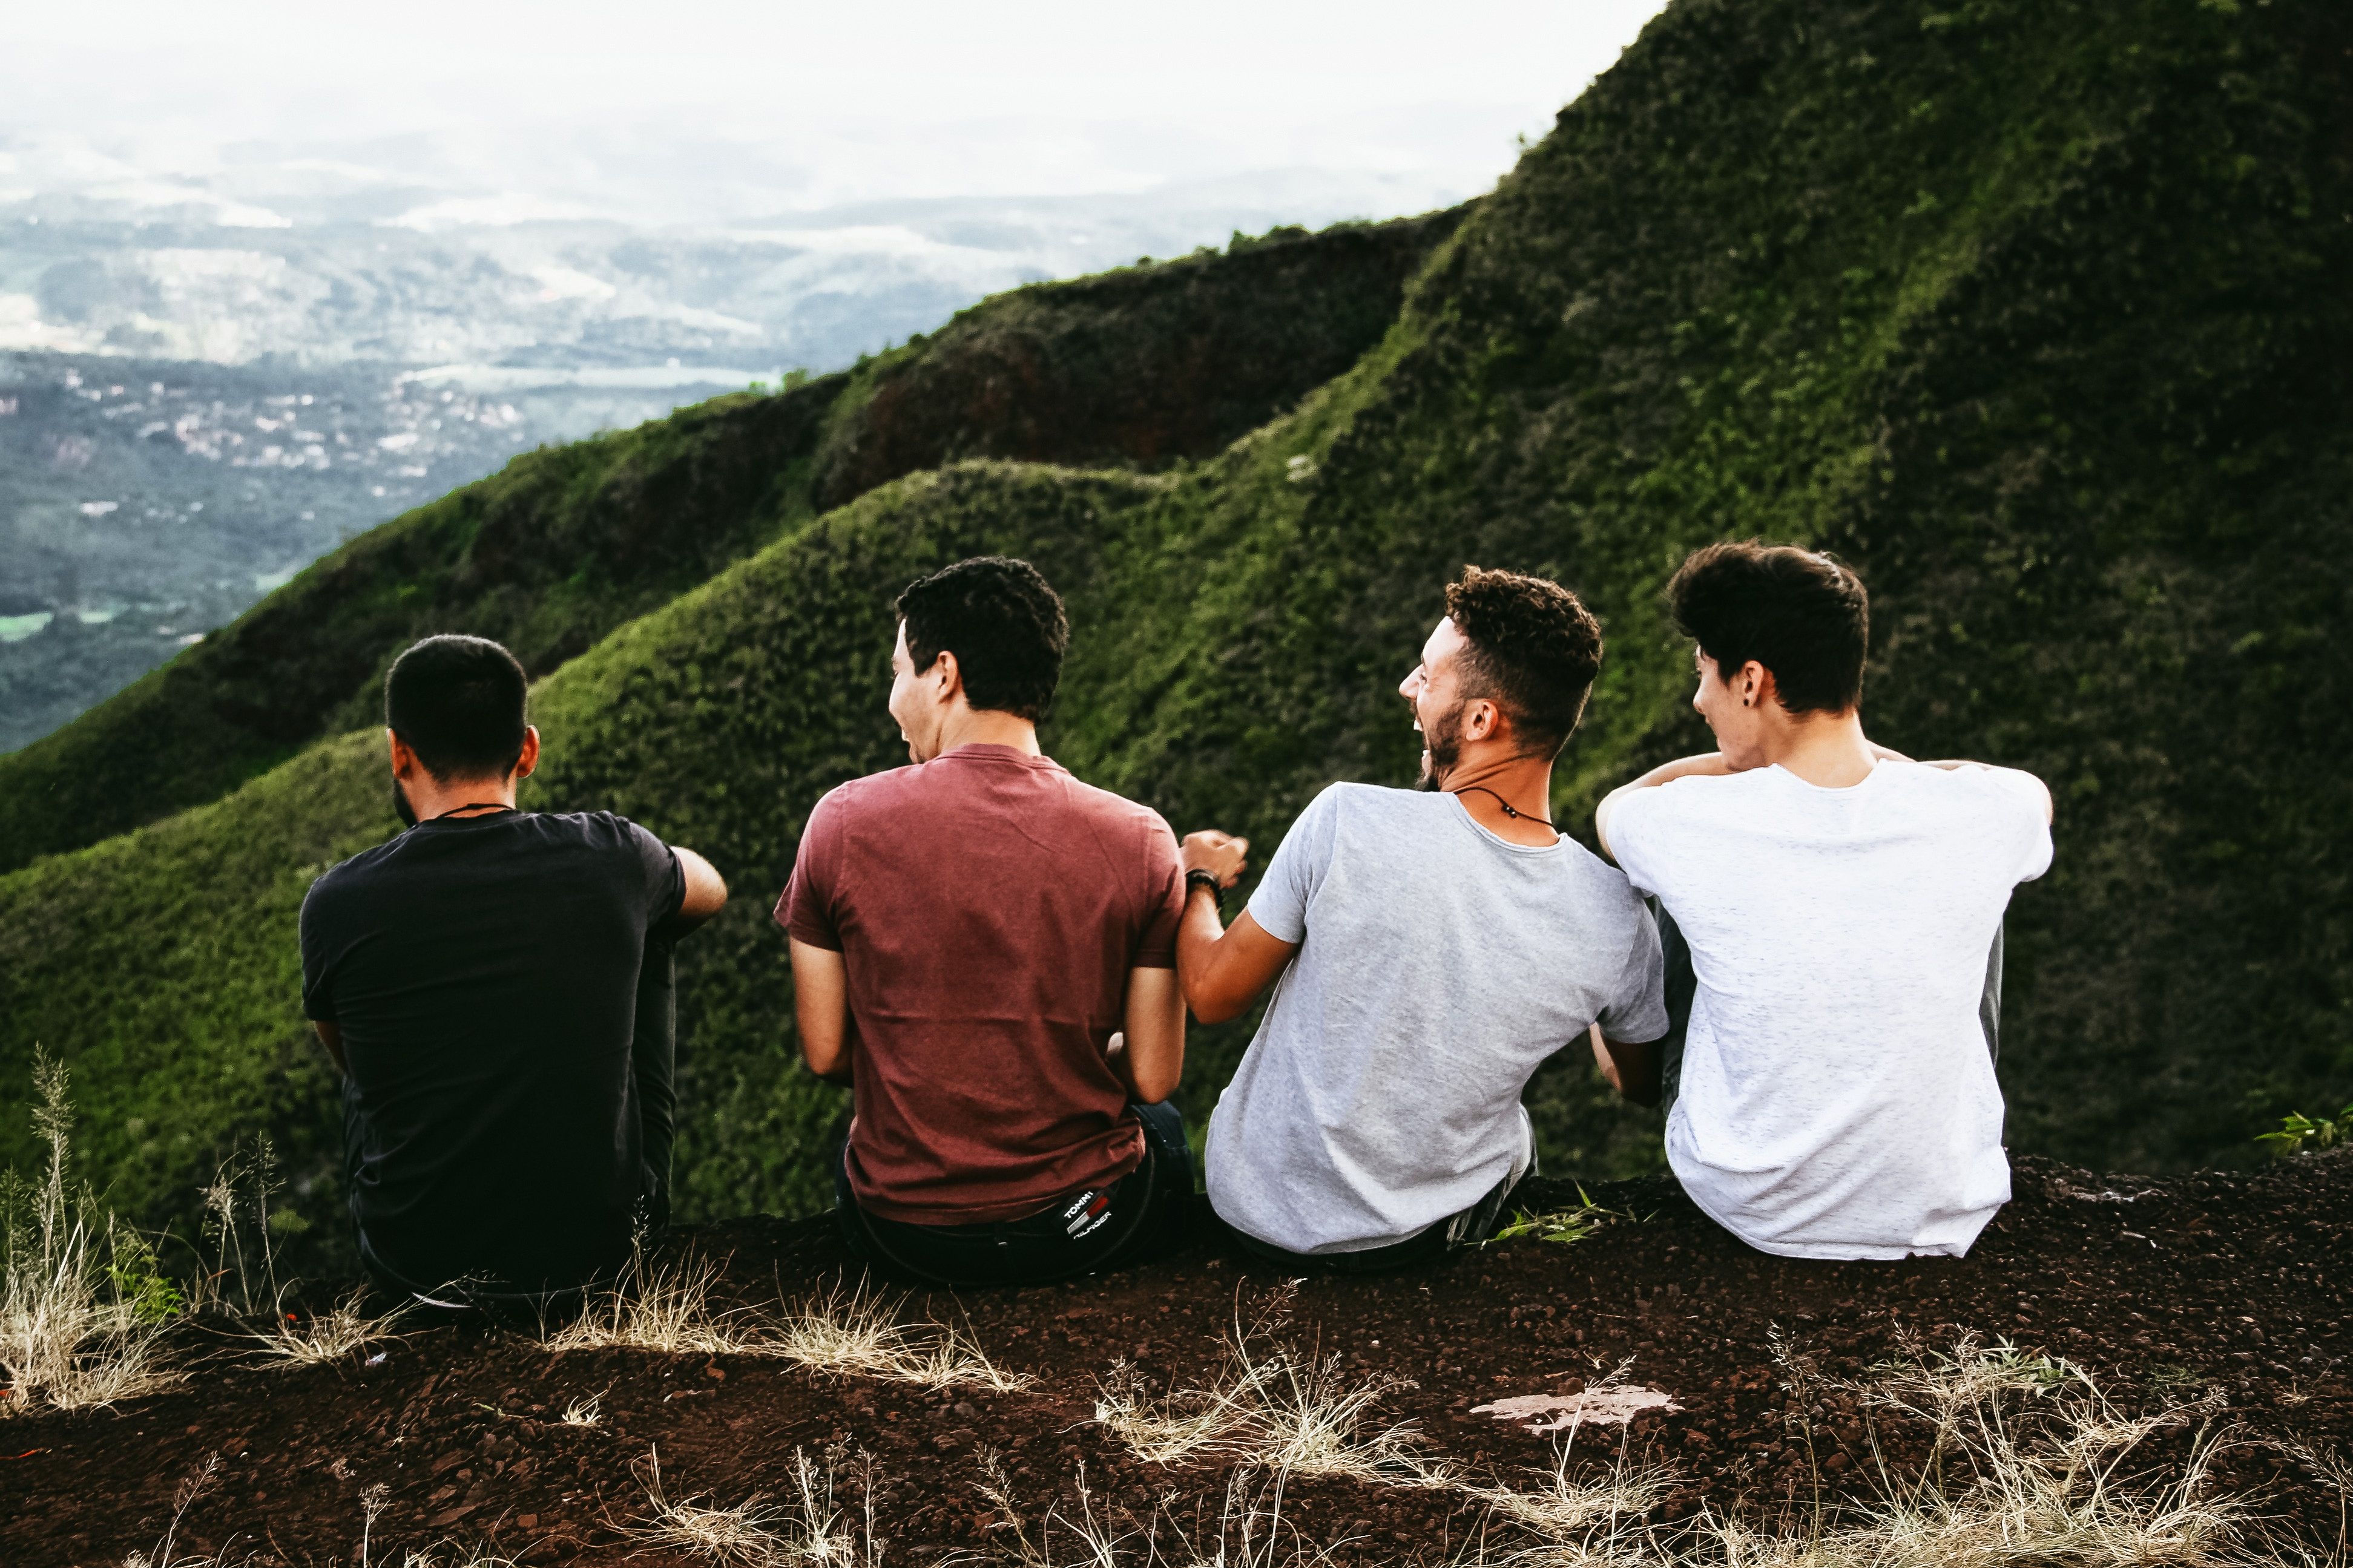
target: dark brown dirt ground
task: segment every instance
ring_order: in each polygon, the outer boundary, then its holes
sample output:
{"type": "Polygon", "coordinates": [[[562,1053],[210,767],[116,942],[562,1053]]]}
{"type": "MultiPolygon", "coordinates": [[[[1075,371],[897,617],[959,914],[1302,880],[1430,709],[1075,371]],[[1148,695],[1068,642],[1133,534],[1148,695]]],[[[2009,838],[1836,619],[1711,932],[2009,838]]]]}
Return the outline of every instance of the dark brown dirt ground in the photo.
{"type": "MultiPolygon", "coordinates": [[[[1655,1517],[1736,1510],[1785,1518],[1823,1496],[1869,1496],[1883,1462],[1916,1463],[1923,1435],[1819,1385],[1793,1393],[1775,1337],[1827,1377],[1855,1376],[1914,1343],[1949,1345],[1964,1331],[2063,1357],[2088,1370],[2125,1409],[2204,1396],[2234,1433],[2220,1453],[2213,1489],[2256,1496],[2275,1527],[2338,1552],[2344,1498],[2281,1442],[2353,1454],[2345,1278],[2353,1245],[2353,1160],[2306,1156],[2267,1171],[2147,1181],[2020,1161],[2016,1198],[1968,1259],[1832,1265],[1767,1258],[1716,1230],[1664,1181],[1590,1188],[1595,1201],[1635,1215],[1573,1246],[1514,1239],[1419,1273],[1299,1285],[1283,1336],[1341,1356],[1348,1372],[1411,1380],[1383,1398],[1383,1416],[1416,1422],[1434,1454],[1519,1485],[1552,1466],[1555,1442],[1471,1411],[1499,1395],[1570,1392],[1630,1356],[1632,1380],[1671,1393],[1683,1409],[1579,1436],[1573,1465],[1600,1475],[1625,1456],[1664,1462],[1682,1479],[1655,1517]]],[[[998,1451],[1033,1519],[1085,1476],[1097,1513],[1215,1521],[1227,1478],[1213,1467],[1157,1466],[1133,1459],[1092,1418],[1099,1378],[1123,1357],[1164,1387],[1211,1377],[1238,1306],[1254,1312],[1283,1282],[1263,1267],[1207,1244],[1165,1264],[1049,1289],[912,1298],[904,1315],[964,1322],[1000,1365],[1038,1374],[1024,1394],[931,1393],[908,1384],[825,1375],[762,1358],[548,1352],[528,1337],[491,1328],[439,1326],[394,1345],[385,1362],[285,1371],[206,1363],[182,1390],[106,1411],[0,1421],[0,1557],[12,1568],[108,1563],[158,1547],[182,1481],[221,1455],[216,1483],[180,1522],[174,1551],[295,1564],[359,1562],[363,1488],[390,1489],[370,1543],[375,1563],[443,1539],[539,1563],[620,1561],[647,1496],[631,1466],[657,1447],[669,1496],[704,1494],[723,1504],[787,1492],[795,1447],[871,1453],[877,1528],[895,1565],[1004,1548],[1011,1532],[977,1489],[983,1449],[998,1451]],[[604,1424],[589,1430],[554,1423],[567,1400],[601,1393],[604,1424]]],[[[1482,1505],[1459,1494],[1325,1479],[1291,1483],[1282,1513],[1303,1542],[1366,1564],[1444,1561],[1482,1528],[1482,1505]]],[[[845,1262],[827,1224],[758,1219],[709,1227],[678,1243],[728,1260],[728,1288],[742,1299],[805,1297],[839,1281],[845,1262]]],[[[2180,1453],[2178,1433],[2147,1445],[2151,1466],[2180,1453]]],[[[841,1500],[862,1504],[863,1488],[846,1474],[841,1500]]]]}

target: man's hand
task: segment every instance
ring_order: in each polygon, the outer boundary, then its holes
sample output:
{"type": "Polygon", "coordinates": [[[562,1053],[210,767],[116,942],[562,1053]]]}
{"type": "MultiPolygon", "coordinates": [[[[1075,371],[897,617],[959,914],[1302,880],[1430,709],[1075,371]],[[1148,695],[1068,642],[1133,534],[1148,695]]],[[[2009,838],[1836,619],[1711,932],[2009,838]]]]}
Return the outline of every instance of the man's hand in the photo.
{"type": "Polygon", "coordinates": [[[1220,889],[1232,889],[1246,868],[1250,840],[1216,830],[1201,830],[1188,835],[1180,843],[1180,868],[1186,875],[1200,869],[1215,877],[1220,889]]]}

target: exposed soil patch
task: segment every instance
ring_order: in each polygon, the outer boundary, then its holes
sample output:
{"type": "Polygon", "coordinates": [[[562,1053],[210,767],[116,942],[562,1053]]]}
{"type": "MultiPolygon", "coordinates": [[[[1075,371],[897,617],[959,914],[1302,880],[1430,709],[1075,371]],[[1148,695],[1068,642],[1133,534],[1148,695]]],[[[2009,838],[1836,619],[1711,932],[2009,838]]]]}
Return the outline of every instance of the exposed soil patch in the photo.
{"type": "MultiPolygon", "coordinates": [[[[2257,1495],[2277,1525],[2333,1549],[2345,1501],[2305,1451],[2353,1451],[2344,1277],[2353,1230],[2353,1161],[2301,1158],[2273,1171],[2136,1181],[2021,1161],[2017,1198],[1969,1259],[1832,1266],[1768,1258],[1731,1241],[1663,1182],[1589,1188],[1596,1202],[1632,1215],[1573,1246],[1517,1238],[1423,1273],[1299,1284],[1278,1337],[1305,1355],[1332,1354],[1348,1380],[1410,1379],[1379,1396],[1377,1423],[1415,1422],[1426,1454],[1476,1481],[1525,1485],[1552,1471],[1563,1435],[1529,1432],[1610,1387],[1657,1390],[1680,1409],[1621,1399],[1624,1425],[1578,1426],[1569,1469],[1602,1478],[1622,1462],[1659,1461],[1679,1479],[1651,1510],[1662,1521],[1742,1508],[1768,1517],[1873,1491],[1878,1476],[1920,1460],[1927,1433],[1837,1386],[1883,1363],[1972,1333],[2079,1365],[2126,1411],[2203,1401],[2196,1419],[2152,1435],[2127,1469],[2179,1460],[2202,1424],[2232,1428],[2217,1454],[2212,1489],[2257,1495]],[[1514,1421],[1481,1407],[1542,1397],[1560,1403],[1514,1421]]],[[[296,1563],[358,1561],[364,1489],[388,1488],[371,1535],[376,1563],[445,1538],[536,1563],[615,1560],[638,1548],[625,1530],[648,1513],[645,1458],[658,1448],[664,1492],[730,1504],[794,1492],[795,1453],[844,1452],[837,1499],[854,1513],[870,1500],[856,1455],[871,1454],[875,1528],[894,1564],[1010,1547],[1008,1516],[981,1491],[989,1452],[1032,1521],[1053,1502],[1074,1510],[1081,1470],[1098,1517],[1162,1517],[1214,1538],[1229,1464],[1143,1461],[1093,1419],[1102,1381],[1123,1361],[1160,1393],[1213,1383],[1237,1317],[1261,1314],[1286,1282],[1240,1256],[1206,1247],[1155,1268],[1044,1289],[912,1298],[902,1314],[962,1324],[999,1365],[1036,1379],[1014,1394],[819,1373],[774,1359],[601,1350],[557,1354],[503,1330],[439,1327],[394,1345],[383,1361],[286,1372],[203,1366],[184,1390],[105,1412],[0,1422],[0,1558],[16,1566],[110,1563],[157,1548],[182,1481],[222,1456],[213,1484],[179,1522],[175,1551],[296,1563]],[[563,1420],[594,1396],[596,1426],[563,1420]]],[[[1341,1563],[1438,1562],[1494,1521],[1473,1486],[1416,1486],[1325,1477],[1291,1482],[1282,1518],[1341,1563]]],[[[723,1287],[739,1300],[803,1300],[838,1283],[845,1265],[826,1223],[750,1220],[701,1230],[686,1242],[729,1263],[723,1287]]]]}

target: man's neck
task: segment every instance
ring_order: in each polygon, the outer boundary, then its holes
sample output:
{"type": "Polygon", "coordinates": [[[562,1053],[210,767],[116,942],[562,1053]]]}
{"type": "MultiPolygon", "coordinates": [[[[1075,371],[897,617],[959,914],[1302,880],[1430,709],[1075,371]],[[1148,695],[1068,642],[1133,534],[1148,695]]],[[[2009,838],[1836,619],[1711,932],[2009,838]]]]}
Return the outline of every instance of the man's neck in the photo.
{"type": "Polygon", "coordinates": [[[1859,784],[1872,773],[1877,759],[1863,732],[1858,710],[1851,710],[1843,713],[1795,715],[1768,730],[1762,749],[1764,764],[1778,766],[1807,783],[1823,788],[1846,788],[1859,784]]]}
{"type": "Polygon", "coordinates": [[[1467,746],[1461,760],[1438,782],[1440,789],[1457,795],[1474,821],[1508,842],[1539,846],[1555,843],[1559,836],[1549,827],[1552,766],[1550,759],[1520,754],[1487,756],[1467,746]]]}
{"type": "Polygon", "coordinates": [[[964,708],[949,716],[943,725],[935,757],[965,746],[987,744],[1006,746],[1029,756],[1042,755],[1033,722],[1006,711],[964,708]]]}
{"type": "Polygon", "coordinates": [[[518,781],[511,775],[503,780],[457,781],[446,783],[433,779],[419,768],[401,784],[411,811],[422,824],[470,805],[516,806],[518,781]]]}

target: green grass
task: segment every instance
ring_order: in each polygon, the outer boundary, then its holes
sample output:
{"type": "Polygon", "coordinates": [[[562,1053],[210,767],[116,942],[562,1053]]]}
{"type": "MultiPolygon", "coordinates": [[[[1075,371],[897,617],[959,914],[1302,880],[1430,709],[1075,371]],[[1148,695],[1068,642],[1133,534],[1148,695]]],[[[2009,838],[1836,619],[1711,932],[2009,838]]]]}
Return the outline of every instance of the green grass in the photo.
{"type": "MultiPolygon", "coordinates": [[[[1406,783],[1417,745],[1393,689],[1464,561],[1557,575],[1595,605],[1610,641],[1590,718],[1563,761],[1555,811],[1580,831],[1607,786],[1704,739],[1658,589],[1691,544],[1753,533],[1837,548],[1874,590],[1873,733],[1915,755],[1978,755],[2041,772],[2058,795],[2058,866],[2012,905],[2002,1065],[2011,1146],[2116,1169],[2247,1159],[2252,1133],[2353,1070],[2353,816],[2348,511],[2353,500],[2353,14],[2310,0],[2255,6],[1976,0],[1956,6],[1679,0],[1430,257],[1392,326],[1353,365],[1217,454],[1140,471],[985,460],[897,478],[805,524],[566,662],[535,689],[549,752],[531,804],[617,808],[715,858],[739,897],[681,952],[681,1205],[688,1216],[817,1207],[846,1102],[797,1069],[783,942],[767,919],[808,809],[828,786],[901,758],[882,707],[892,595],[920,572],[980,549],[1028,554],[1069,595],[1076,636],[1047,746],[1082,776],[1271,850],[1297,809],[1335,777],[1406,783]]],[[[0,878],[0,1094],[19,1095],[36,1042],[73,1062],[90,1163],[142,1218],[170,1217],[237,1136],[270,1131],[318,1238],[340,1234],[333,1100],[297,1016],[292,920],[311,875],[391,829],[378,741],[364,733],[314,745],[217,802],[0,878]]],[[[1572,1048],[1529,1088],[1546,1170],[1599,1177],[1656,1163],[1656,1117],[1616,1108],[1572,1048]]],[[[1184,1100],[1203,1114],[1247,1040],[1247,1023],[1196,1032],[1184,1100]]],[[[923,405],[880,361],[853,376],[860,420],[923,405]]],[[[21,1114],[0,1104],[0,1159],[27,1157],[21,1114]]]]}

